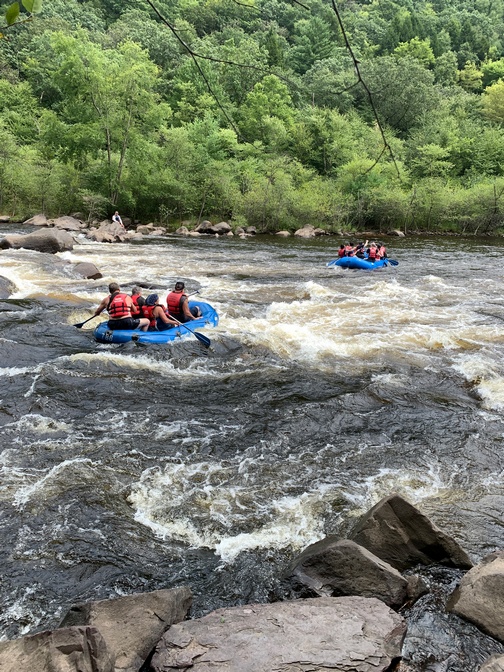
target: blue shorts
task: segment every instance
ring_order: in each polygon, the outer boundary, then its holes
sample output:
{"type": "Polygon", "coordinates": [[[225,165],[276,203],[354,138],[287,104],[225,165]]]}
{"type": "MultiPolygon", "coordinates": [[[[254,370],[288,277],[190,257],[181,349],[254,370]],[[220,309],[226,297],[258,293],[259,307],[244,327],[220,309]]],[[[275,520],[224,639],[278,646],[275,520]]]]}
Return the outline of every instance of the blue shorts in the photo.
{"type": "Polygon", "coordinates": [[[138,328],[140,323],[140,319],[128,317],[130,318],[115,319],[117,320],[112,319],[108,321],[108,328],[112,330],[134,330],[138,328]]]}

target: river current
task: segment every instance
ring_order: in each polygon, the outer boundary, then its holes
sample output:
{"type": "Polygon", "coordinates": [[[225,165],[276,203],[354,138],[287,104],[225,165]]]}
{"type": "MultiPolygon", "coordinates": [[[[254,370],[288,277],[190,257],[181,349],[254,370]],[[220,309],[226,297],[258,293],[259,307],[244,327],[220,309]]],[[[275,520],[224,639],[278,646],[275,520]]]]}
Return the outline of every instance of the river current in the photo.
{"type": "MultiPolygon", "coordinates": [[[[0,274],[16,288],[9,300],[0,300],[0,405],[1,533],[0,640],[55,626],[72,603],[182,585],[190,586],[194,594],[193,617],[222,606],[291,597],[282,575],[298,552],[330,532],[344,537],[360,515],[391,491],[403,495],[462,545],[475,563],[491,551],[504,549],[504,302],[502,292],[504,245],[502,240],[445,238],[388,239],[389,255],[400,264],[371,272],[325,267],[337,255],[338,237],[304,240],[257,236],[253,238],[152,238],[128,244],[98,244],[81,237],[72,252],[50,255],[24,250],[0,251],[0,274]],[[136,283],[155,288],[162,301],[177,278],[218,310],[220,325],[204,332],[213,342],[208,351],[194,338],[163,346],[97,344],[91,335],[97,319],[80,330],[71,325],[89,318],[112,280],[129,290],[136,283]],[[84,281],[72,272],[73,262],[93,261],[105,277],[84,281]]],[[[504,648],[457,617],[444,613],[441,602],[461,575],[430,569],[424,574],[436,589],[411,611],[404,669],[473,672],[487,656],[504,648]]]]}

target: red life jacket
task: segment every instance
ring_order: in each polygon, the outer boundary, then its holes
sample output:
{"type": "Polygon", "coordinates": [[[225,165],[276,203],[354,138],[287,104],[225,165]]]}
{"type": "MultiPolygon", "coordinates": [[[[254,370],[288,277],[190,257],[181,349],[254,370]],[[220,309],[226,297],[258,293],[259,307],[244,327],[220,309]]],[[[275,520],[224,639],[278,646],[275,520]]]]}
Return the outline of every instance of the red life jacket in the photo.
{"type": "Polygon", "coordinates": [[[382,258],[386,258],[386,248],[385,246],[381,246],[378,251],[379,257],[382,258]]]}
{"type": "Polygon", "coordinates": [[[141,310],[139,305],[138,302],[140,295],[132,295],[131,298],[136,310],[132,310],[132,314],[135,315],[139,315],[141,314],[141,310]]]}
{"type": "Polygon", "coordinates": [[[349,256],[348,257],[354,256],[354,252],[352,247],[351,245],[347,245],[346,247],[345,245],[345,256],[349,256]]]}
{"type": "Polygon", "coordinates": [[[108,305],[107,310],[111,319],[119,319],[127,317],[131,317],[131,310],[129,306],[126,302],[127,294],[121,293],[116,293],[111,296],[108,305]]]}
{"type": "Polygon", "coordinates": [[[338,257],[340,258],[344,257],[346,253],[344,248],[339,248],[338,253],[338,257]]]}
{"type": "Polygon", "coordinates": [[[181,291],[177,292],[173,291],[167,295],[166,303],[167,301],[167,312],[175,317],[180,322],[179,317],[183,317],[183,311],[182,304],[187,297],[188,296],[181,291]]]}
{"type": "Polygon", "coordinates": [[[369,260],[374,262],[376,260],[377,256],[377,248],[373,246],[369,248],[368,253],[368,258],[369,260]]]}
{"type": "Polygon", "coordinates": [[[156,319],[153,315],[154,308],[160,304],[156,304],[154,305],[146,305],[142,306],[142,312],[143,316],[150,320],[149,321],[149,327],[155,327],[156,325],[156,319]]]}

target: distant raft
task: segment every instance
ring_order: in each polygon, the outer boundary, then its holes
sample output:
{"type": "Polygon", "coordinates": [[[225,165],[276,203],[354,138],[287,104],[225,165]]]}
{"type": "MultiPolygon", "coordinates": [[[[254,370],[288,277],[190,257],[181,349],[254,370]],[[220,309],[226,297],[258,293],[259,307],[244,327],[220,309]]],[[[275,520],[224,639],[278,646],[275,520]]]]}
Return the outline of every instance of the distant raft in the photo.
{"type": "Polygon", "coordinates": [[[332,267],[337,266],[342,268],[351,269],[373,270],[386,267],[390,264],[395,266],[399,265],[397,261],[386,258],[372,262],[368,260],[353,256],[354,257],[342,257],[331,261],[326,264],[327,267],[332,267]]]}
{"type": "Polygon", "coordinates": [[[183,324],[164,331],[150,331],[144,332],[140,330],[112,330],[108,328],[108,322],[101,322],[94,330],[93,335],[96,340],[101,343],[113,343],[118,344],[132,341],[139,343],[163,344],[182,339],[193,338],[195,331],[208,327],[214,327],[218,325],[219,319],[217,312],[210,304],[199,301],[189,301],[189,307],[198,306],[203,314],[198,318],[187,323],[188,329],[183,324]]]}

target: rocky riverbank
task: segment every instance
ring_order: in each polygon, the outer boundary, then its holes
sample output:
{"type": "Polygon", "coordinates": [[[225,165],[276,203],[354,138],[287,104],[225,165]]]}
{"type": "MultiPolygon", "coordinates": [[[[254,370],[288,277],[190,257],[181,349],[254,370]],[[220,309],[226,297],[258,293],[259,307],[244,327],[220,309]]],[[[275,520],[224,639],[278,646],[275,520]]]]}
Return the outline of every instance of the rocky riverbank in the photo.
{"type": "Polygon", "coordinates": [[[444,606],[446,611],[474,625],[489,636],[489,658],[480,666],[480,672],[503,672],[504,668],[504,552],[496,550],[476,566],[460,546],[406,500],[394,494],[383,499],[361,518],[345,540],[329,536],[305,549],[288,570],[284,578],[300,598],[269,604],[244,605],[219,609],[199,619],[190,619],[191,591],[185,586],[71,606],[56,630],[44,631],[0,644],[0,671],[12,672],[21,670],[67,672],[166,672],[178,670],[244,672],[344,670],[350,672],[449,671],[449,660],[427,661],[416,667],[404,654],[403,647],[408,631],[408,608],[432,589],[415,571],[422,567],[435,566],[458,569],[465,573],[444,606]]]}

